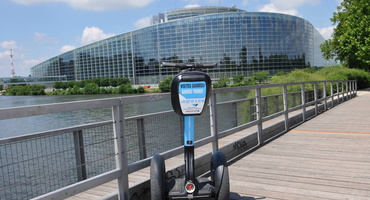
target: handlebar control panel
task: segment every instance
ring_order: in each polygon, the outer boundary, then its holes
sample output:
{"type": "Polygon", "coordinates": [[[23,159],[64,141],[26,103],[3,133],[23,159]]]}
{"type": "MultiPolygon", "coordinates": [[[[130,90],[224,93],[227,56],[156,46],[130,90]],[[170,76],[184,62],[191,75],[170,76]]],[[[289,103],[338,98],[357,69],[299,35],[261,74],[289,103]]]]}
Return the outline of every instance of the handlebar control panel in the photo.
{"type": "Polygon", "coordinates": [[[177,67],[182,68],[182,71],[174,77],[171,86],[171,100],[172,106],[174,110],[177,114],[182,116],[199,115],[203,112],[205,105],[207,105],[211,90],[211,80],[209,76],[205,72],[201,71],[201,67],[207,68],[214,67],[216,64],[184,64],[176,66],[172,65],[168,65],[162,64],[164,66],[173,67],[177,67]]]}

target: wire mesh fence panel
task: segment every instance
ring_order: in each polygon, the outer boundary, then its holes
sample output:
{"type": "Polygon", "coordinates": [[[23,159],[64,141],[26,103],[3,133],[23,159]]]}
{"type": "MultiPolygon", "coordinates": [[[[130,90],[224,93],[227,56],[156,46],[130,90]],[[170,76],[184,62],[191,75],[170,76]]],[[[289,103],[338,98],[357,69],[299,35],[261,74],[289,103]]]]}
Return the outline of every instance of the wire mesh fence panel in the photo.
{"type": "Polygon", "coordinates": [[[238,126],[238,119],[237,104],[235,103],[229,103],[225,104],[217,105],[217,123],[218,131],[221,132],[229,129],[238,126]]]}
{"type": "Polygon", "coordinates": [[[58,135],[35,138],[18,141],[0,145],[1,155],[1,165],[0,174],[2,187],[0,189],[0,196],[5,199],[28,199],[76,182],[77,178],[75,168],[76,164],[75,159],[75,153],[73,143],[73,138],[71,133],[64,133],[58,135]]]}
{"type": "Polygon", "coordinates": [[[67,132],[54,135],[53,134],[2,144],[0,144],[1,157],[0,161],[0,177],[1,181],[0,196],[5,199],[29,199],[77,182],[80,180],[78,176],[78,168],[85,166],[87,173],[86,178],[101,174],[115,168],[113,134],[112,129],[112,125],[104,126],[82,130],[83,138],[83,144],[79,147],[83,149],[84,154],[82,155],[85,159],[83,163],[78,164],[76,158],[76,149],[73,132],[67,132]]]}
{"type": "Polygon", "coordinates": [[[83,130],[84,144],[83,148],[84,148],[87,174],[87,178],[91,177],[107,172],[116,168],[115,157],[115,149],[114,142],[115,138],[113,136],[113,128],[111,124],[106,126],[98,127],[91,129],[87,129],[83,130]]]}

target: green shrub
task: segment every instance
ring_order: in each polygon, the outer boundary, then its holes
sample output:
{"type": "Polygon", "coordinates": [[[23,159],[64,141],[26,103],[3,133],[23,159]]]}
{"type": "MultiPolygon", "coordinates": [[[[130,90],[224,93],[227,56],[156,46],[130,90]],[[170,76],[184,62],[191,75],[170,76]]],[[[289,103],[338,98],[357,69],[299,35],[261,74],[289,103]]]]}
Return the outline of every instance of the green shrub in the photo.
{"type": "Polygon", "coordinates": [[[242,83],[242,82],[244,78],[244,76],[242,75],[234,75],[233,78],[233,84],[235,84],[242,83]]]}
{"type": "Polygon", "coordinates": [[[13,86],[9,88],[8,88],[4,94],[4,95],[17,96],[34,95],[44,95],[46,94],[44,90],[45,90],[45,86],[41,85],[24,85],[26,86],[20,85],[15,85],[17,86],[13,86]]]}
{"type": "Polygon", "coordinates": [[[340,66],[335,66],[331,67],[327,67],[320,70],[315,73],[325,76],[327,80],[357,80],[357,83],[358,89],[362,89],[370,87],[370,74],[367,72],[363,70],[359,69],[352,69],[340,66]]]}
{"type": "Polygon", "coordinates": [[[173,78],[172,77],[168,77],[166,78],[162,81],[159,84],[159,89],[163,92],[170,92],[171,88],[171,83],[173,78]]]}
{"type": "Polygon", "coordinates": [[[82,93],[86,95],[93,94],[98,94],[100,93],[100,89],[98,85],[99,84],[93,83],[89,83],[87,84],[86,84],[82,91],[84,92],[82,93]]]}
{"type": "Polygon", "coordinates": [[[260,84],[265,81],[268,80],[269,75],[270,75],[268,71],[262,71],[258,72],[255,72],[253,78],[257,81],[259,81],[259,85],[260,84]]]}
{"type": "Polygon", "coordinates": [[[76,95],[81,94],[84,92],[76,85],[75,84],[72,88],[68,88],[68,89],[65,94],[70,95],[76,95]]]}
{"type": "Polygon", "coordinates": [[[230,82],[230,81],[228,77],[221,77],[217,83],[212,84],[213,88],[222,88],[227,87],[227,86],[230,82]]]}
{"type": "Polygon", "coordinates": [[[138,93],[145,93],[145,91],[144,87],[141,87],[141,86],[137,88],[138,93]]]}

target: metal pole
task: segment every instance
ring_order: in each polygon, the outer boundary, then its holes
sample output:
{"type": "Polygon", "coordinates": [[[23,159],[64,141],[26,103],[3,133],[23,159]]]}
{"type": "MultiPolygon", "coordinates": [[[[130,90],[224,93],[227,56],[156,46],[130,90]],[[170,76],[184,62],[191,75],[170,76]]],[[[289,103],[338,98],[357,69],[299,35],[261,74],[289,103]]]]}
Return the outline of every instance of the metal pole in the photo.
{"type": "Polygon", "coordinates": [[[340,95],[339,86],[339,82],[336,82],[337,90],[337,104],[341,103],[340,102],[340,95]]]}
{"type": "Polygon", "coordinates": [[[327,96],[326,86],[326,82],[323,82],[323,90],[324,104],[324,109],[326,112],[327,108],[327,99],[326,94],[327,96]]]}
{"type": "Polygon", "coordinates": [[[343,80],[341,86],[342,84],[342,102],[344,102],[345,96],[345,95],[344,92],[345,94],[344,90],[345,92],[344,86],[344,82],[343,80]]]}
{"type": "Polygon", "coordinates": [[[304,123],[306,120],[306,105],[305,90],[305,84],[302,84],[301,86],[301,90],[302,106],[302,117],[304,123]]]}
{"type": "Polygon", "coordinates": [[[331,95],[331,107],[334,107],[334,95],[333,86],[333,82],[330,82],[330,87],[331,93],[330,97],[331,95]]]}
{"type": "Polygon", "coordinates": [[[112,111],[114,126],[115,147],[116,157],[116,168],[121,170],[122,172],[121,176],[117,178],[118,184],[118,195],[120,200],[128,200],[129,198],[129,194],[128,171],[128,164],[127,153],[126,138],[124,130],[125,130],[124,115],[123,108],[122,104],[117,106],[112,106],[112,111]]]}
{"type": "Polygon", "coordinates": [[[218,140],[217,117],[216,100],[216,94],[214,93],[213,92],[210,96],[210,122],[211,134],[213,137],[214,138],[212,142],[212,149],[213,153],[214,153],[218,151],[218,140]]]}
{"type": "Polygon", "coordinates": [[[285,122],[284,120],[285,126],[285,130],[288,131],[289,129],[289,111],[288,98],[288,94],[287,87],[285,84],[283,87],[283,96],[284,106],[284,110],[285,122]]]}
{"type": "Polygon", "coordinates": [[[315,115],[319,114],[318,113],[318,100],[317,89],[317,85],[318,84],[314,83],[314,94],[315,108],[315,115]]]}
{"type": "Polygon", "coordinates": [[[83,134],[82,130],[77,131],[73,132],[74,144],[75,150],[75,154],[77,167],[77,171],[78,181],[81,181],[87,179],[86,163],[85,159],[84,144],[83,138],[83,134]]]}
{"type": "Polygon", "coordinates": [[[262,137],[262,129],[263,131],[262,122],[263,122],[262,117],[262,112],[261,95],[261,88],[257,88],[256,91],[256,111],[258,123],[257,125],[258,129],[258,134],[257,132],[258,140],[258,145],[263,144],[262,137]]]}
{"type": "Polygon", "coordinates": [[[147,157],[146,150],[145,130],[144,123],[144,119],[142,118],[138,119],[137,118],[137,123],[138,137],[138,141],[140,157],[141,160],[146,158],[147,157]]]}

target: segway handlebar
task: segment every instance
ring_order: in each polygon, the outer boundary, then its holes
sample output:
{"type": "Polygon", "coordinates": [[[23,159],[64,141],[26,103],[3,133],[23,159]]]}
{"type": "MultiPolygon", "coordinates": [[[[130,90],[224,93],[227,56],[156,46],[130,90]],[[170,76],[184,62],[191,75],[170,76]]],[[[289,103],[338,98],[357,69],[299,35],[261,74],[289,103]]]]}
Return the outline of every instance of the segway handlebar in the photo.
{"type": "Polygon", "coordinates": [[[166,62],[162,62],[161,66],[164,67],[174,67],[183,69],[196,68],[213,68],[217,66],[217,63],[201,64],[203,63],[178,63],[166,62]]]}

